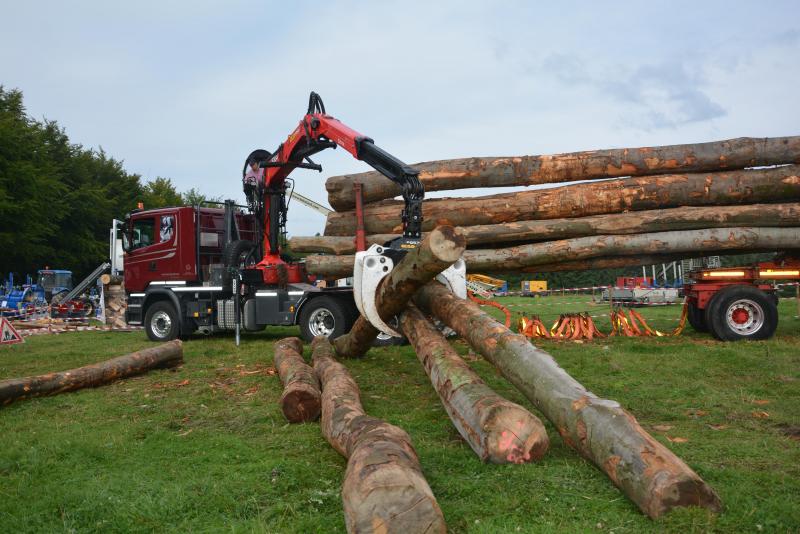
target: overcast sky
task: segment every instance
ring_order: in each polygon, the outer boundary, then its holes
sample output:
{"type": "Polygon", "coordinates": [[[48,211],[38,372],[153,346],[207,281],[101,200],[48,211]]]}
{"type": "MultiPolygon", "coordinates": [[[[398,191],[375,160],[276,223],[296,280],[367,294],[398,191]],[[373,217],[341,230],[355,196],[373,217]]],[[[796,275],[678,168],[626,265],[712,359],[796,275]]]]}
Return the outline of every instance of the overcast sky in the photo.
{"type": "MultiPolygon", "coordinates": [[[[800,2],[561,2],[549,4],[534,2],[400,2],[96,1],[49,2],[0,0],[0,84],[23,91],[29,114],[59,121],[73,142],[102,149],[148,180],[169,176],[181,192],[195,186],[208,195],[243,199],[240,180],[244,157],[254,148],[276,149],[302,118],[311,89],[321,94],[329,112],[405,162],[473,156],[527,155],[593,149],[708,141],[743,136],[800,135],[800,2]]],[[[325,204],[324,180],[329,175],[370,170],[341,149],[318,154],[324,173],[299,170],[292,174],[299,192],[325,204]]],[[[324,217],[294,202],[288,219],[291,235],[312,235],[323,230],[324,217]]]]}

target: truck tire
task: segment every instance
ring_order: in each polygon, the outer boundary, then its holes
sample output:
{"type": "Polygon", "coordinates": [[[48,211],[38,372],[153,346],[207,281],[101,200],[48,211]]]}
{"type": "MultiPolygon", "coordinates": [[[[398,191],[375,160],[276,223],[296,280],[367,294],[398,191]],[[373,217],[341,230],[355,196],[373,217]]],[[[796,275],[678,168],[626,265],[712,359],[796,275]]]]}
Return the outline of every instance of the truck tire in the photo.
{"type": "Polygon", "coordinates": [[[322,335],[326,336],[332,340],[348,332],[353,324],[352,316],[344,303],[328,296],[322,296],[311,300],[301,308],[298,321],[301,332],[301,337],[307,342],[311,342],[315,336],[322,335]]]}
{"type": "Polygon", "coordinates": [[[695,304],[690,302],[687,306],[687,318],[689,323],[696,332],[708,332],[708,326],[705,319],[705,310],[698,309],[695,304]]]}
{"type": "Polygon", "coordinates": [[[712,298],[707,311],[706,318],[709,329],[716,338],[722,341],[753,340],[762,340],[770,338],[775,332],[778,322],[778,312],[773,298],[755,287],[744,285],[732,285],[721,290],[712,298]]]}
{"type": "Polygon", "coordinates": [[[225,268],[222,277],[222,282],[224,287],[230,287],[232,280],[230,270],[232,268],[240,268],[256,262],[251,256],[255,249],[255,245],[252,241],[246,240],[236,240],[229,243],[224,247],[222,255],[222,262],[225,268]]]}
{"type": "Polygon", "coordinates": [[[145,330],[149,339],[152,341],[163,342],[170,341],[177,338],[181,332],[180,318],[177,311],[172,303],[165,301],[158,301],[150,306],[147,311],[145,317],[145,330]]]}

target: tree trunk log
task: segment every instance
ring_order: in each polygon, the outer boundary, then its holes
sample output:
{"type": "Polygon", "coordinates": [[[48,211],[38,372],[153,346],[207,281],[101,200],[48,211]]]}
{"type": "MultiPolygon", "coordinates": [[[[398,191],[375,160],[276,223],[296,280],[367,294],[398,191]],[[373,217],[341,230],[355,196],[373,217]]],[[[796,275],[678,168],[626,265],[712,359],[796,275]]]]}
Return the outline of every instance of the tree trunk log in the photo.
{"type": "MultiPolygon", "coordinates": [[[[425,237],[418,247],[407,252],[394,268],[378,285],[375,296],[376,309],[382,320],[387,323],[395,317],[406,305],[416,291],[460,258],[465,248],[464,238],[459,230],[445,225],[437,228],[425,237]]],[[[338,338],[333,342],[338,356],[359,357],[366,353],[379,332],[364,316],[360,316],[349,333],[338,338]]],[[[353,263],[351,260],[351,272],[353,263]]]]}
{"type": "MultiPolygon", "coordinates": [[[[545,272],[587,269],[589,265],[604,268],[640,264],[652,264],[652,257],[682,257],[699,256],[724,252],[730,254],[762,252],[800,249],[800,228],[751,227],[747,228],[727,228],[661,232],[618,236],[610,235],[594,236],[530,244],[498,249],[478,249],[465,251],[463,257],[468,271],[473,273],[514,271],[545,272]],[[597,258],[604,261],[591,261],[597,258]]],[[[306,258],[306,266],[309,273],[334,278],[349,276],[352,271],[354,256],[323,256],[311,255],[306,258]]]]}
{"type": "Polygon", "coordinates": [[[565,442],[598,467],[648,516],[655,518],[677,506],[702,506],[718,512],[721,508],[720,498],[696,473],[674,454],[645,431],[631,414],[614,401],[600,398],[587,390],[563,370],[549,354],[535,347],[522,335],[513,333],[484,312],[474,303],[456,298],[440,284],[431,283],[417,293],[416,302],[452,328],[499,370],[515,386],[555,425],[565,442]]]}
{"type": "MultiPolygon", "coordinates": [[[[681,206],[736,205],[766,202],[787,202],[800,200],[800,166],[792,165],[771,169],[735,171],[722,173],[671,175],[644,177],[574,185],[548,189],[539,189],[481,197],[434,199],[423,202],[423,230],[427,231],[438,225],[469,226],[535,220],[582,217],[614,213],[669,208],[681,206]]],[[[369,233],[398,233],[401,229],[402,202],[385,201],[364,208],[365,231],[369,233]]],[[[327,218],[325,235],[355,235],[355,213],[349,212],[331,212],[327,218]]]]}
{"type": "Polygon", "coordinates": [[[430,488],[422,473],[418,458],[408,434],[400,428],[366,414],[361,404],[359,388],[345,367],[334,359],[332,344],[324,337],[316,337],[312,344],[314,370],[322,386],[322,407],[321,428],[324,436],[334,449],[348,459],[342,494],[347,532],[405,533],[414,532],[446,532],[446,527],[442,513],[430,488]]]}
{"type": "Polygon", "coordinates": [[[36,376],[0,381],[0,405],[7,405],[18,400],[44,396],[50,396],[85,388],[102,386],[120,379],[145,373],[153,369],[175,367],[183,362],[182,344],[180,340],[170,342],[98,363],[66,371],[36,376]]]}
{"type": "Polygon", "coordinates": [[[482,249],[465,251],[464,256],[468,271],[475,272],[494,271],[512,271],[543,264],[554,264],[560,261],[576,261],[599,257],[694,253],[703,252],[707,255],[732,250],[788,250],[800,248],[800,228],[749,227],[660,232],[618,236],[595,236],[517,246],[500,249],[482,249]]]}
{"type": "Polygon", "coordinates": [[[400,324],[403,332],[412,344],[453,424],[461,435],[482,461],[494,463],[524,463],[537,460],[544,456],[549,446],[549,440],[543,423],[523,407],[505,399],[493,391],[458,355],[438,330],[410,303],[400,316],[400,324]]]}
{"type": "MultiPolygon", "coordinates": [[[[482,187],[521,186],[629,176],[636,176],[684,172],[703,172],[792,163],[800,163],[800,136],[773,138],[744,138],[704,143],[642,148],[601,150],[551,155],[512,157],[485,157],[435,161],[411,165],[420,172],[420,178],[427,192],[482,187]]],[[[353,183],[361,182],[364,203],[392,198],[401,194],[401,187],[379,173],[373,172],[330,177],[326,182],[329,203],[336,211],[354,209],[353,183]]]]}
{"type": "MultiPolygon", "coordinates": [[[[478,248],[474,245],[528,243],[597,235],[616,235],[666,231],[745,226],[800,226],[800,203],[758,204],[739,206],[711,207],[685,207],[593,216],[580,218],[524,221],[496,224],[469,226],[462,228],[468,248],[478,248]]],[[[289,245],[293,251],[307,253],[352,254],[356,252],[353,237],[330,236],[292,237],[289,245]]],[[[383,244],[400,234],[374,234],[366,237],[368,244],[383,244]]]]}
{"type": "Polygon", "coordinates": [[[313,370],[302,357],[303,347],[302,341],[295,336],[278,341],[274,347],[274,363],[284,388],[280,401],[280,405],[284,415],[289,422],[296,423],[316,420],[319,416],[321,407],[321,394],[318,381],[313,370]]]}

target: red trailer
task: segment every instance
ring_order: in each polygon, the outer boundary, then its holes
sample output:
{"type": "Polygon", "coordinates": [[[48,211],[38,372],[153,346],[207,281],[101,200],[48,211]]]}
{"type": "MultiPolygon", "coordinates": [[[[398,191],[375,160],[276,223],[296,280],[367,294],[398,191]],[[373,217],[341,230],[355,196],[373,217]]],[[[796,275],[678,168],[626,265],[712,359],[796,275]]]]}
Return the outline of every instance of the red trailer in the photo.
{"type": "Polygon", "coordinates": [[[788,258],[778,261],[758,263],[754,266],[704,269],[689,273],[683,290],[688,302],[688,320],[695,330],[703,332],[710,331],[718,340],[733,341],[745,339],[756,340],[768,339],[773,335],[778,324],[777,297],[775,283],[779,281],[800,281],[800,258],[788,258]]]}

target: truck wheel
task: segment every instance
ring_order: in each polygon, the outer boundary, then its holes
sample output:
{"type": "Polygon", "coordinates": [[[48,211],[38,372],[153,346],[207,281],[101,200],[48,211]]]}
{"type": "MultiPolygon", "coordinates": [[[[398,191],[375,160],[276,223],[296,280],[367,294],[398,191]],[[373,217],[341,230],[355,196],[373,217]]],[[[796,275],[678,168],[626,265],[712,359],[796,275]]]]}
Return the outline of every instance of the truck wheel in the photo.
{"type": "Polygon", "coordinates": [[[231,283],[231,279],[230,268],[240,268],[255,263],[255,259],[251,256],[255,249],[255,245],[252,241],[246,240],[238,240],[228,243],[225,247],[222,254],[222,262],[225,268],[222,277],[222,282],[224,287],[229,287],[231,283]]]}
{"type": "Polygon", "coordinates": [[[705,310],[700,309],[694,304],[690,302],[687,307],[687,318],[689,323],[696,332],[708,332],[708,326],[705,319],[705,310]]]}
{"type": "Polygon", "coordinates": [[[343,303],[330,297],[324,296],[313,299],[302,307],[299,318],[299,324],[302,338],[307,342],[312,341],[314,337],[321,335],[334,339],[348,332],[352,325],[350,317],[343,303]]]}
{"type": "Polygon", "coordinates": [[[159,301],[149,307],[145,316],[145,328],[148,338],[152,341],[164,342],[175,339],[179,336],[181,328],[179,316],[173,305],[169,302],[163,301],[159,301]]]}
{"type": "Polygon", "coordinates": [[[709,328],[716,338],[723,341],[733,341],[745,339],[752,340],[762,340],[770,338],[775,332],[778,322],[778,312],[773,298],[755,287],[743,285],[733,285],[720,290],[711,301],[706,317],[709,328]]]}

